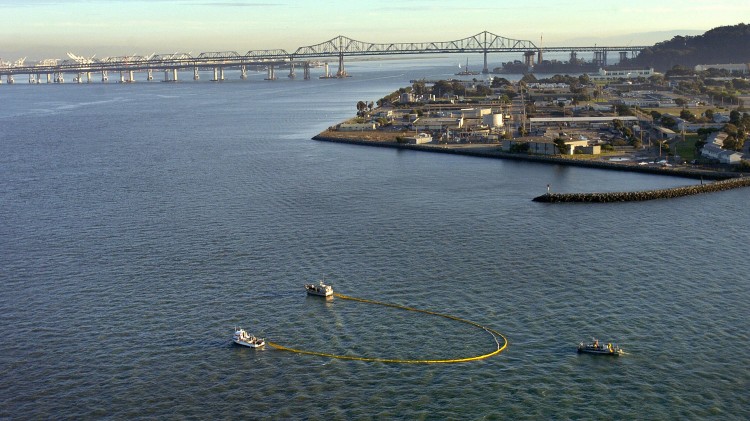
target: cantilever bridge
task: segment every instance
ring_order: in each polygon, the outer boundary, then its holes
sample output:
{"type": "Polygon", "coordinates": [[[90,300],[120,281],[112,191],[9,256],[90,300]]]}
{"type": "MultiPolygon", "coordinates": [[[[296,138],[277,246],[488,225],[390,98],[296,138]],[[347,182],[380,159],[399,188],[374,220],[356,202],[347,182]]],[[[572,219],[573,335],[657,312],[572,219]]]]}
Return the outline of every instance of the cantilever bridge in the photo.
{"type": "Polygon", "coordinates": [[[0,68],[0,81],[4,75],[9,83],[13,83],[15,75],[29,75],[29,83],[41,83],[43,76],[50,82],[62,83],[64,72],[77,74],[75,80],[80,83],[85,77],[87,82],[91,81],[92,73],[101,73],[102,81],[108,81],[108,72],[120,72],[120,82],[132,82],[135,71],[147,71],[149,80],[153,79],[153,71],[164,71],[164,81],[177,81],[177,70],[193,69],[195,80],[199,79],[199,68],[213,68],[215,80],[223,80],[224,68],[239,68],[243,79],[247,77],[247,66],[262,65],[268,69],[268,79],[275,79],[274,68],[284,65],[290,68],[290,77],[294,77],[295,64],[304,68],[304,79],[310,79],[311,61],[331,58],[338,59],[338,69],[335,75],[328,74],[327,64],[325,77],[347,77],[344,62],[345,57],[403,55],[471,53],[482,53],[484,60],[483,73],[489,73],[487,58],[489,53],[522,53],[526,64],[533,66],[535,57],[541,62],[544,52],[570,52],[573,58],[577,52],[594,52],[594,61],[603,66],[607,64],[607,52],[617,52],[622,60],[629,54],[634,55],[646,47],[642,46],[545,47],[539,47],[531,41],[507,38],[485,31],[475,35],[452,41],[397,43],[374,43],[359,41],[341,35],[317,44],[300,47],[292,53],[282,49],[260,50],[251,50],[241,55],[234,51],[214,52],[204,52],[196,56],[186,53],[162,54],[147,56],[125,56],[100,59],[87,59],[69,54],[70,60],[47,60],[37,65],[10,65],[0,68]]]}

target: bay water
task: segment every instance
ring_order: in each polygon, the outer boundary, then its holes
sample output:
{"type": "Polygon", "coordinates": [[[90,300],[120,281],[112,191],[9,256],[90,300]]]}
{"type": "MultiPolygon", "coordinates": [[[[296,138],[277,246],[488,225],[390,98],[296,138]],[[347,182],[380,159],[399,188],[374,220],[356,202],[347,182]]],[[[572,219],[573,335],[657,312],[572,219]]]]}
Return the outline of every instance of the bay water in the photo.
{"type": "Polygon", "coordinates": [[[639,203],[550,205],[531,202],[549,183],[556,192],[641,190],[695,184],[696,180],[541,164],[334,144],[310,140],[319,131],[354,115],[357,101],[374,101],[416,79],[448,78],[458,70],[451,60],[406,60],[351,63],[346,69],[354,76],[343,80],[263,80],[265,73],[254,73],[245,81],[228,71],[229,81],[168,83],[27,85],[0,85],[0,419],[185,418],[320,419],[747,419],[750,415],[749,262],[748,193],[747,189],[639,203]],[[302,285],[324,279],[339,293],[448,314],[492,328],[509,338],[508,349],[488,359],[456,364],[397,364],[340,360],[273,349],[253,350],[231,344],[235,326],[285,346],[323,353],[393,359],[450,359],[485,354],[497,348],[493,339],[482,329],[439,317],[346,300],[306,297],[302,285]],[[628,353],[617,359],[578,354],[575,346],[594,337],[620,345],[628,353]]]}

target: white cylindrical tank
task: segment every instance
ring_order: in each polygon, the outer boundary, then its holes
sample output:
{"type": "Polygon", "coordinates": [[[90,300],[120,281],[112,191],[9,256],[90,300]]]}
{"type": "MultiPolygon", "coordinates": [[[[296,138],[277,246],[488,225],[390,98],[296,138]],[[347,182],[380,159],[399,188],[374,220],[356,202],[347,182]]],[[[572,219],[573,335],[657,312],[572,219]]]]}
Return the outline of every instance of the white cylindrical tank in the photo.
{"type": "Polygon", "coordinates": [[[495,114],[485,115],[482,120],[483,124],[484,124],[492,128],[504,127],[503,119],[503,115],[499,113],[495,114]]]}

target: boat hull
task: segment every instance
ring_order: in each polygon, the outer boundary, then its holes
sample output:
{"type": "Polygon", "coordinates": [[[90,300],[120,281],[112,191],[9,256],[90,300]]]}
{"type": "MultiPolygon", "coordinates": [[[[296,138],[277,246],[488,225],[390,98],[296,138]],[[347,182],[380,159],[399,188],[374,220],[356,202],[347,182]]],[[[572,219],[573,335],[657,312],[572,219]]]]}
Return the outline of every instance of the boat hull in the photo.
{"type": "Polygon", "coordinates": [[[617,356],[621,355],[622,351],[614,351],[612,352],[608,351],[590,350],[582,349],[578,349],[578,353],[583,353],[597,355],[617,356]]]}
{"type": "Polygon", "coordinates": [[[259,343],[245,342],[247,341],[237,340],[233,340],[234,343],[238,345],[253,348],[260,348],[264,346],[265,342],[263,341],[259,343]]]}
{"type": "Polygon", "coordinates": [[[320,292],[313,290],[308,289],[307,292],[308,295],[320,296],[325,297],[329,297],[333,295],[333,293],[331,292],[320,292]]]}
{"type": "Polygon", "coordinates": [[[304,286],[306,290],[308,295],[312,295],[325,297],[329,297],[333,296],[333,290],[331,286],[323,284],[321,281],[319,285],[311,284],[305,284],[304,286]]]}

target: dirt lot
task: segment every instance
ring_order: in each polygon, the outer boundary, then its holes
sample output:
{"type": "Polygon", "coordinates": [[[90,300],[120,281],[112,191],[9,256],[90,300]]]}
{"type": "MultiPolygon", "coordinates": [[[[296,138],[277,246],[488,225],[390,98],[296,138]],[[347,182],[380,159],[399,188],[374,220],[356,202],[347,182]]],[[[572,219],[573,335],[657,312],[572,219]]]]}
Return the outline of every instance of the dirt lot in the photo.
{"type": "Polygon", "coordinates": [[[405,134],[400,132],[363,131],[335,131],[327,130],[320,133],[320,136],[338,139],[355,139],[369,141],[380,141],[395,142],[398,136],[405,136],[405,134]]]}

